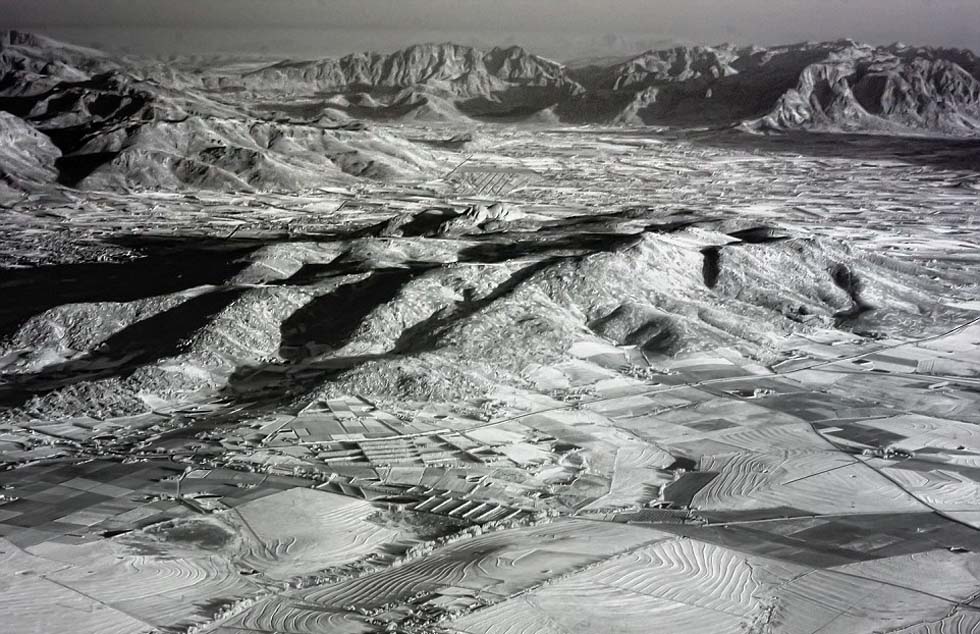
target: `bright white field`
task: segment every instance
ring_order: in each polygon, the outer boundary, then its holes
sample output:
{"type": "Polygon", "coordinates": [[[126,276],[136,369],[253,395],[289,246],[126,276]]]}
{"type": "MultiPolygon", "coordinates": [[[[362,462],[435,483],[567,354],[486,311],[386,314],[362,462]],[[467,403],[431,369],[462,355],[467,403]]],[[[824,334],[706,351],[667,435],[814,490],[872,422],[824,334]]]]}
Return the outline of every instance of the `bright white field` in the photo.
{"type": "Polygon", "coordinates": [[[252,630],[313,634],[320,632],[359,632],[360,623],[341,614],[349,605],[371,610],[392,602],[397,603],[419,592],[454,592],[461,589],[499,600],[552,578],[598,562],[611,555],[651,542],[669,538],[665,533],[629,526],[568,519],[548,525],[497,532],[452,544],[427,557],[350,580],[299,591],[262,602],[224,625],[252,630]]]}
{"type": "Polygon", "coordinates": [[[752,624],[766,620],[775,584],[799,572],[793,567],[775,563],[768,567],[756,560],[750,561],[740,554],[720,547],[684,538],[674,538],[641,549],[487,609],[478,611],[452,622],[449,627],[470,634],[530,634],[534,632],[566,632],[570,634],[590,634],[594,632],[650,633],[653,622],[659,631],[685,633],[742,633],[752,624]]]}
{"type": "Polygon", "coordinates": [[[428,588],[459,587],[485,591],[504,596],[523,588],[642,543],[663,538],[662,533],[621,525],[612,525],[569,519],[551,525],[494,533],[455,544],[428,557],[357,579],[304,592],[302,596],[307,602],[327,606],[342,606],[352,604],[367,606],[376,605],[428,588]]]}
{"type": "Polygon", "coordinates": [[[44,556],[30,555],[5,542],[0,542],[1,556],[6,558],[0,568],[0,580],[5,604],[3,632],[12,634],[62,632],[101,634],[118,632],[124,634],[147,631],[177,623],[189,623],[202,620],[211,614],[210,602],[230,599],[248,594],[251,584],[222,556],[139,556],[113,540],[76,546],[65,545],[44,549],[44,556]]]}
{"type": "Polygon", "coordinates": [[[651,445],[637,443],[619,448],[616,452],[615,463],[612,472],[612,480],[609,493],[586,506],[584,510],[625,507],[641,503],[651,498],[650,488],[670,482],[671,478],[658,473],[656,469],[662,469],[670,465],[675,460],[670,454],[651,445]]]}
{"type": "Polygon", "coordinates": [[[748,509],[787,506],[817,513],[860,512],[902,512],[927,510],[924,506],[885,478],[849,456],[835,452],[806,452],[785,451],[777,453],[744,453],[704,457],[701,463],[701,470],[720,473],[693,497],[692,506],[704,509],[748,509]]]}
{"type": "Polygon", "coordinates": [[[243,562],[271,577],[283,579],[348,563],[374,551],[381,545],[399,538],[397,532],[365,520],[376,510],[369,502],[312,489],[296,488],[255,500],[236,508],[228,517],[230,522],[237,525],[247,544],[242,557],[243,562]]]}

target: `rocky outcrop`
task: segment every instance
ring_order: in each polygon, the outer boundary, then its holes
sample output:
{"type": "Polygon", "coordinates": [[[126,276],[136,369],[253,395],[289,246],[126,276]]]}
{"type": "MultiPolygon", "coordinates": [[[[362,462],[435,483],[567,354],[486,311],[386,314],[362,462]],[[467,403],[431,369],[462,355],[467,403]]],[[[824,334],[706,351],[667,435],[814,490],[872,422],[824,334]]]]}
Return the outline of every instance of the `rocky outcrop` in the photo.
{"type": "Polygon", "coordinates": [[[53,182],[58,175],[54,165],[61,153],[46,135],[39,132],[22,119],[5,112],[0,112],[0,189],[6,188],[17,189],[28,188],[32,185],[53,182]]]}
{"type": "Polygon", "coordinates": [[[357,53],[340,58],[305,62],[286,61],[248,73],[241,78],[241,86],[249,90],[261,92],[269,91],[308,94],[313,92],[394,91],[422,84],[464,97],[483,96],[515,86],[528,86],[561,88],[570,82],[562,65],[531,54],[519,47],[499,48],[483,51],[470,47],[446,43],[416,45],[385,55],[374,53],[357,53]]]}
{"type": "Polygon", "coordinates": [[[695,46],[645,52],[630,59],[572,69],[517,47],[483,50],[452,44],[416,45],[390,54],[360,53],[337,59],[280,63],[237,75],[226,71],[188,73],[180,63],[164,73],[165,65],[123,60],[28,33],[0,32],[0,110],[13,116],[3,120],[5,133],[13,139],[4,178],[50,181],[52,168],[63,185],[98,187],[257,189],[310,189],[328,181],[356,178],[395,178],[432,169],[433,162],[419,146],[367,128],[362,119],[438,122],[466,120],[712,127],[740,127],[755,132],[806,130],[980,136],[980,61],[968,50],[904,46],[875,47],[848,40],[774,47],[695,46]],[[37,163],[26,162],[25,147],[37,147],[37,163]]]}
{"type": "Polygon", "coordinates": [[[608,122],[631,124],[725,126],[743,123],[746,129],[761,131],[803,130],[920,133],[970,137],[980,133],[980,63],[972,52],[958,49],[916,48],[899,45],[875,47],[849,40],[824,43],[807,43],[771,48],[681,47],[663,51],[650,51],[624,63],[600,71],[594,68],[579,79],[604,103],[616,105],[603,111],[608,122]]]}
{"type": "MultiPolygon", "coordinates": [[[[422,173],[434,168],[427,152],[396,136],[356,126],[319,121],[296,123],[257,119],[249,110],[216,99],[202,90],[176,87],[158,79],[139,77],[100,54],[28,34],[8,32],[0,36],[0,59],[8,63],[0,90],[0,140],[2,144],[0,175],[7,187],[22,188],[40,182],[95,189],[192,189],[280,191],[310,190],[333,183],[346,183],[359,178],[386,179],[422,173]]],[[[412,95],[402,95],[403,102],[412,102],[412,95]]]]}
{"type": "Polygon", "coordinates": [[[930,53],[897,54],[875,49],[865,55],[853,54],[810,65],[802,71],[797,86],[782,95],[769,113],[748,125],[757,129],[774,130],[804,128],[876,131],[908,130],[962,136],[976,135],[980,130],[980,81],[956,62],[930,53]]]}
{"type": "Polygon", "coordinates": [[[697,81],[710,81],[737,74],[737,70],[729,64],[736,59],[736,52],[730,48],[695,47],[678,47],[666,50],[646,52],[624,63],[612,67],[595,80],[598,88],[605,88],[614,90],[641,89],[661,83],[675,83],[697,81]]]}

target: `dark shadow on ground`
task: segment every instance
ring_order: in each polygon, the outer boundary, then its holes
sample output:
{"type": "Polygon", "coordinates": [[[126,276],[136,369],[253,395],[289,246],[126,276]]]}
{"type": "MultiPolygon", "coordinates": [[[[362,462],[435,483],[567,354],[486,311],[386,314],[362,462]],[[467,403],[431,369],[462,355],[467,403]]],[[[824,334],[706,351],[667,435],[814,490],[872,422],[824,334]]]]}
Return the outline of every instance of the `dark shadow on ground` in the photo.
{"type": "Polygon", "coordinates": [[[243,291],[236,289],[207,293],[191,298],[175,307],[133,324],[110,336],[96,349],[76,359],[46,367],[36,373],[21,375],[7,375],[0,385],[0,406],[11,407],[22,405],[33,396],[42,395],[57,389],[79,383],[114,377],[126,377],[139,368],[165,358],[173,357],[187,349],[191,335],[210,323],[214,316],[238,298],[243,291]]]}
{"type": "Polygon", "coordinates": [[[397,341],[392,351],[393,354],[414,354],[434,350],[438,344],[439,335],[452,325],[469,317],[498,300],[509,295],[537,273],[554,265],[563,258],[553,257],[532,264],[518,270],[484,297],[479,299],[465,299],[457,304],[456,309],[451,311],[441,310],[404,331],[397,341]]]}
{"type": "Polygon", "coordinates": [[[220,285],[247,266],[245,256],[260,245],[222,244],[207,244],[191,239],[140,249],[143,255],[127,261],[48,265],[21,269],[0,269],[0,338],[11,335],[27,318],[63,304],[91,302],[124,302],[176,292],[204,285],[220,285]]]}
{"type": "Polygon", "coordinates": [[[295,312],[282,323],[280,354],[288,363],[297,362],[317,353],[341,348],[345,345],[366,317],[376,308],[392,301],[409,281],[423,271],[410,269],[377,270],[364,280],[342,285],[330,292],[316,298],[295,312]]]}
{"type": "Polygon", "coordinates": [[[526,257],[543,256],[577,255],[592,253],[617,251],[636,245],[641,238],[641,234],[603,233],[578,233],[570,235],[564,232],[551,239],[535,239],[504,242],[496,240],[489,240],[463,248],[459,253],[459,261],[470,263],[498,263],[526,257]]]}
{"type": "MultiPolygon", "coordinates": [[[[374,308],[392,300],[408,282],[433,267],[390,270],[378,270],[365,280],[341,286],[334,291],[312,301],[286,320],[282,327],[283,345],[279,352],[285,361],[239,368],[230,378],[220,397],[235,409],[244,406],[253,412],[282,405],[283,397],[299,399],[318,387],[367,362],[431,351],[437,347],[440,333],[509,294],[538,272],[562,260],[584,257],[583,255],[549,257],[532,263],[518,270],[484,297],[477,299],[465,299],[452,308],[441,309],[403,332],[390,350],[384,353],[351,357],[314,359],[314,357],[343,347],[374,308]]],[[[630,246],[626,240],[614,241],[619,246],[630,246]]],[[[636,236],[626,236],[635,242],[636,236]]]]}
{"type": "Polygon", "coordinates": [[[239,367],[229,378],[219,397],[235,407],[245,406],[252,412],[274,408],[291,399],[300,397],[345,371],[367,362],[388,355],[367,355],[314,361],[314,357],[342,348],[374,309],[393,300],[407,283],[430,268],[383,269],[375,271],[365,279],[340,286],[301,307],[282,323],[281,331],[280,361],[239,367]]]}

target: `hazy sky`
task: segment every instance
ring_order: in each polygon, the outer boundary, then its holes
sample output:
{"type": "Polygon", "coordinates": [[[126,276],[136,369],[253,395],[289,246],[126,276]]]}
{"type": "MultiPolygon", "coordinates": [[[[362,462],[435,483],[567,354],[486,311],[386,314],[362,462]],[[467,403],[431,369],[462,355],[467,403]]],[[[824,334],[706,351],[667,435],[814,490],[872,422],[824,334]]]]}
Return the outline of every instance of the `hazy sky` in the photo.
{"type": "Polygon", "coordinates": [[[267,29],[270,35],[287,31],[348,31],[347,41],[359,32],[365,40],[359,49],[409,40],[412,33],[435,34],[465,32],[504,37],[520,32],[546,39],[584,34],[588,37],[618,33],[649,33],[678,40],[712,43],[726,40],[766,44],[846,37],[882,43],[900,40],[912,43],[980,48],[980,0],[0,0],[0,26],[97,33],[104,37],[125,29],[152,30],[162,37],[181,40],[179,31],[241,30],[248,33],[250,45],[267,29]]]}

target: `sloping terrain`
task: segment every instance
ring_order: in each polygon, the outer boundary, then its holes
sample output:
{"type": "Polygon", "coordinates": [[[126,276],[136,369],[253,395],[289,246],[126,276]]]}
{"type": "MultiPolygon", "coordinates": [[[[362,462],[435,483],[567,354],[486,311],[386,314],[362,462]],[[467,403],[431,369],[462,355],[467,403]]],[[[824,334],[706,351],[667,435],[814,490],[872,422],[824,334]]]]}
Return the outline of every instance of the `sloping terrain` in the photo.
{"type": "Polygon", "coordinates": [[[0,112],[0,144],[2,155],[2,172],[0,176],[1,186],[13,189],[31,184],[50,183],[57,178],[56,161],[61,157],[61,152],[46,135],[36,130],[25,121],[6,112],[0,112]]]}
{"type": "MultiPolygon", "coordinates": [[[[727,125],[745,121],[750,129],[773,131],[801,128],[899,133],[908,130],[954,136],[976,136],[978,116],[978,76],[975,58],[969,51],[899,47],[874,47],[846,40],[838,42],[767,48],[698,47],[649,52],[617,66],[576,71],[589,91],[582,98],[584,111],[623,122],[669,125],[727,125]]],[[[564,107],[568,117],[576,117],[575,104],[564,107]]]]}
{"type": "Polygon", "coordinates": [[[21,187],[40,182],[95,189],[198,189],[256,191],[300,191],[349,182],[354,178],[390,179],[423,173],[435,166],[429,156],[392,135],[359,129],[342,130],[331,122],[290,124],[259,120],[237,107],[187,88],[169,87],[152,78],[142,78],[96,53],[9,31],[0,52],[8,61],[0,87],[0,110],[4,110],[3,128],[12,165],[4,169],[20,177],[21,187]],[[15,153],[18,146],[33,148],[32,161],[15,153]]]}

